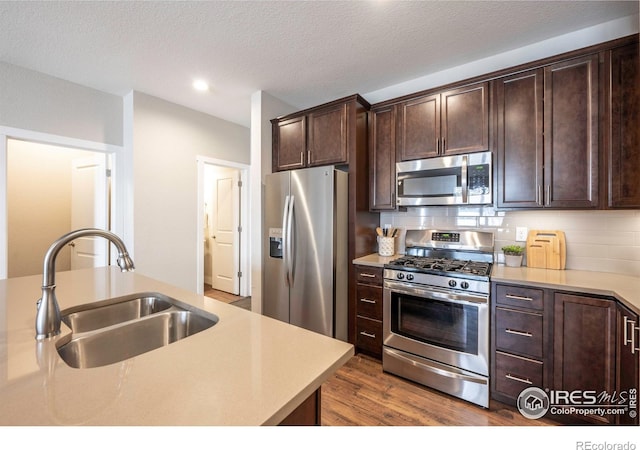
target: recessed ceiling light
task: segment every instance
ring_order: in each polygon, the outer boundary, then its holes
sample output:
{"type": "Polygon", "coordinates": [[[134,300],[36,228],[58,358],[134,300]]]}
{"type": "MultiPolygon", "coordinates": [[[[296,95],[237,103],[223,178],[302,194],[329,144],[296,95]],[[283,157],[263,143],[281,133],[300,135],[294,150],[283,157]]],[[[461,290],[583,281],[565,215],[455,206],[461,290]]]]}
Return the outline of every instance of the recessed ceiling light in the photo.
{"type": "Polygon", "coordinates": [[[193,83],[193,88],[199,91],[207,91],[209,90],[209,86],[207,82],[203,80],[195,80],[193,83]]]}

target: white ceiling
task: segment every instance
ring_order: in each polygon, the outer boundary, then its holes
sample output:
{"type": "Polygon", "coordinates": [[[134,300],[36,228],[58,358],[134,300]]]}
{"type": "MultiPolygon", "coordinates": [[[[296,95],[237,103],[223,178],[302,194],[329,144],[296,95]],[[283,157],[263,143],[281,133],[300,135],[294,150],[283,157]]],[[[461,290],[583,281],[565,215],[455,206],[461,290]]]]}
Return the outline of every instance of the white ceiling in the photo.
{"type": "Polygon", "coordinates": [[[246,126],[250,125],[250,96],[261,89],[300,110],[355,93],[365,94],[426,75],[618,18],[638,14],[639,1],[415,1],[370,0],[366,1],[188,1],[45,2],[0,1],[0,60],[120,96],[134,89],[246,126]],[[206,78],[212,85],[210,92],[197,94],[190,86],[195,77],[206,78]]]}

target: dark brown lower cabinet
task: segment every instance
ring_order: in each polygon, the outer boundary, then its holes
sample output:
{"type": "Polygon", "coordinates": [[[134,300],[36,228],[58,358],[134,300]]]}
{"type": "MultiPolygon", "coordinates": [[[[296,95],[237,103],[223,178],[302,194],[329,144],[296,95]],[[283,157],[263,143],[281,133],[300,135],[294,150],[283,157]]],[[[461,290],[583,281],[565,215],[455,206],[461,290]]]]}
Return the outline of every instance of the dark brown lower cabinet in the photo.
{"type": "MultiPolygon", "coordinates": [[[[608,299],[556,292],[554,296],[554,391],[583,392],[587,391],[613,394],[616,389],[616,301],[608,299]]],[[[581,415],[573,417],[577,420],[583,420],[593,423],[614,423],[615,419],[614,415],[581,415]]],[[[575,394],[579,401],[582,396],[575,394]]]]}
{"type": "Polygon", "coordinates": [[[358,265],[355,267],[356,277],[356,327],[355,346],[357,351],[367,354],[378,359],[382,359],[382,326],[383,268],[368,266],[358,265]]]}
{"type": "Polygon", "coordinates": [[[639,425],[638,412],[640,405],[638,405],[638,396],[640,372],[640,339],[639,316],[624,306],[618,304],[617,311],[617,323],[618,329],[616,369],[616,385],[617,391],[626,396],[628,400],[629,410],[628,414],[622,414],[617,417],[619,425],[639,425]]]}
{"type": "Polygon", "coordinates": [[[319,388],[313,393],[297,408],[278,425],[283,426],[306,426],[321,425],[321,389],[319,388]]]}
{"type": "Polygon", "coordinates": [[[639,315],[614,298],[493,282],[492,293],[492,399],[516,406],[518,395],[527,387],[537,387],[548,393],[553,409],[564,406],[568,408],[592,404],[612,406],[610,413],[582,415],[583,408],[576,408],[575,414],[549,413],[551,419],[570,424],[593,424],[638,425],[638,391],[640,387],[640,334],[639,315]]]}

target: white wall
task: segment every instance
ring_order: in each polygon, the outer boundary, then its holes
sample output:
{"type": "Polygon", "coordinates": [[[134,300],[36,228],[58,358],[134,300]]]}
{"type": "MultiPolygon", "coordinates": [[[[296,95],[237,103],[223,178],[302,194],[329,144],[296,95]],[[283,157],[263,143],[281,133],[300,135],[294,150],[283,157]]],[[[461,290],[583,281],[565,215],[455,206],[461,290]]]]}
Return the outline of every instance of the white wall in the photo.
{"type": "Polygon", "coordinates": [[[251,291],[251,308],[253,312],[261,313],[262,307],[263,274],[262,267],[262,247],[263,243],[262,232],[264,179],[265,175],[271,173],[272,161],[272,142],[271,119],[287,114],[296,110],[293,106],[287,104],[263,91],[257,91],[252,95],[251,112],[251,163],[250,176],[252,181],[251,188],[251,278],[252,282],[251,291]]]}
{"type": "Polygon", "coordinates": [[[10,127],[114,145],[123,145],[123,98],[109,94],[40,73],[2,62],[0,62],[0,126],[10,127]]]}
{"type": "MultiPolygon", "coordinates": [[[[8,211],[8,277],[15,277],[42,274],[43,257],[50,245],[61,236],[71,230],[72,182],[72,162],[74,158],[86,156],[87,152],[15,140],[8,140],[8,179],[7,183],[8,211]]],[[[60,251],[56,262],[56,271],[70,270],[70,250],[67,246],[60,251]]]]}
{"type": "Polygon", "coordinates": [[[131,148],[133,164],[133,187],[134,259],[137,272],[195,292],[197,288],[197,244],[197,229],[201,224],[196,222],[197,212],[197,172],[196,155],[247,164],[250,160],[250,140],[247,128],[141,93],[134,92],[131,106],[133,119],[131,148]]]}

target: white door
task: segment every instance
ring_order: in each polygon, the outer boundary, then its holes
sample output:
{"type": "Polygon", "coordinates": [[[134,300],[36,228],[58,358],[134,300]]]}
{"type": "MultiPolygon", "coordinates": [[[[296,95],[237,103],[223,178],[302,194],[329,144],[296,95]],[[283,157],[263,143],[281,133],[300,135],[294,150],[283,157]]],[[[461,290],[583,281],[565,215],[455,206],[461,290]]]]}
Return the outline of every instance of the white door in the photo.
{"type": "MultiPolygon", "coordinates": [[[[72,199],[71,224],[73,230],[84,228],[93,228],[108,229],[108,183],[106,159],[107,155],[97,154],[93,156],[80,158],[72,160],[72,199]]],[[[71,245],[71,270],[95,267],[100,267],[108,265],[108,241],[102,238],[90,237],[83,237],[75,240],[71,245]]]]}
{"type": "Polygon", "coordinates": [[[239,245],[240,177],[240,171],[233,169],[218,168],[213,183],[213,193],[211,243],[212,288],[238,295],[239,291],[239,245]]]}

